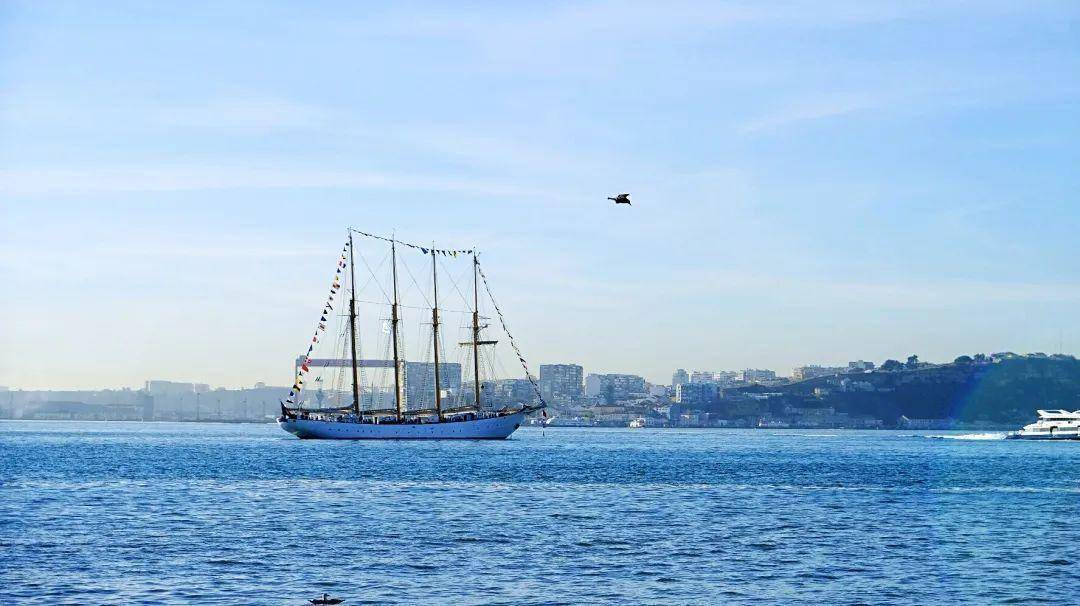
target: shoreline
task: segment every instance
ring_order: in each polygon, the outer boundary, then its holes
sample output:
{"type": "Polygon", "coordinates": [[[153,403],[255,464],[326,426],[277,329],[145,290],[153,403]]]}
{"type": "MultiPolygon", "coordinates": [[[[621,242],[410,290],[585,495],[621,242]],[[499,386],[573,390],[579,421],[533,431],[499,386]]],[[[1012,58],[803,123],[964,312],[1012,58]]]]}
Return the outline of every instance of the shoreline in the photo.
{"type": "MultiPolygon", "coordinates": [[[[1007,426],[961,426],[944,428],[862,427],[811,426],[789,427],[712,427],[690,426],[632,428],[624,426],[586,425],[554,425],[524,424],[521,429],[561,430],[566,429],[641,430],[666,431],[674,430],[755,431],[842,431],[881,432],[898,431],[921,432],[955,431],[1008,432],[1015,431],[1017,427],[1007,426]]],[[[30,419],[0,418],[0,424],[6,421],[32,423],[116,423],[149,424],[199,424],[222,425],[275,425],[277,420],[258,421],[254,420],[143,420],[121,419],[30,419]]]]}

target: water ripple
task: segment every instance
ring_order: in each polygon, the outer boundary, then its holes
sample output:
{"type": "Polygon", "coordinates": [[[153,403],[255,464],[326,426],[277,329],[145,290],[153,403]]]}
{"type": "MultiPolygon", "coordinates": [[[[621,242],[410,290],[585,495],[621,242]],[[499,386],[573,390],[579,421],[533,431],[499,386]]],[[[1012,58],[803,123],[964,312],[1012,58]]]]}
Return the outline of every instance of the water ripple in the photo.
{"type": "Polygon", "coordinates": [[[301,442],[267,426],[0,422],[0,543],[6,560],[0,602],[70,604],[300,604],[324,591],[347,598],[347,604],[757,604],[1053,603],[1044,590],[1073,578],[1080,558],[1080,533],[1072,524],[1080,510],[1080,450],[1069,445],[981,439],[917,440],[899,432],[833,432],[549,430],[522,430],[507,442],[449,443],[301,442]]]}

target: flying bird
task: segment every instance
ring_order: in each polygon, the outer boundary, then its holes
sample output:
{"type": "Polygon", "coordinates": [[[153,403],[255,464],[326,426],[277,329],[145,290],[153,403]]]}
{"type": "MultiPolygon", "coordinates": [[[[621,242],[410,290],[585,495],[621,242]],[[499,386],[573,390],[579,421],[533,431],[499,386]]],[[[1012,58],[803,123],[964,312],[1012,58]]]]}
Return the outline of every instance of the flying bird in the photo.
{"type": "Polygon", "coordinates": [[[622,193],[614,197],[608,197],[607,199],[614,201],[615,205],[622,204],[632,205],[628,193],[622,193]]]}

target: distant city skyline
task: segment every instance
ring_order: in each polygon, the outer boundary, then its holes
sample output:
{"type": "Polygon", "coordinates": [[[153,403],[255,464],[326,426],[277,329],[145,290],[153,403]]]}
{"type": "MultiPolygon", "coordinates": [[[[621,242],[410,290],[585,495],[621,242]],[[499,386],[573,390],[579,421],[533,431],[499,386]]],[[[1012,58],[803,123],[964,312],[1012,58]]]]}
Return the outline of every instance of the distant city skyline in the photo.
{"type": "Polygon", "coordinates": [[[674,370],[771,369],[786,375],[796,366],[907,357],[943,362],[973,352],[1080,350],[1080,269],[1075,262],[1080,186],[1080,6],[1075,3],[856,3],[828,1],[777,6],[710,2],[522,4],[451,10],[440,4],[254,3],[160,5],[7,2],[0,15],[0,385],[26,389],[137,387],[150,378],[202,382],[217,386],[289,385],[349,225],[417,241],[479,247],[496,293],[535,375],[541,364],[575,363],[596,374],[633,373],[667,385],[674,370]],[[615,206],[605,197],[630,191],[634,206],[615,206]]]}
{"type": "MultiPolygon", "coordinates": [[[[546,378],[534,370],[533,378],[537,380],[536,388],[547,398],[566,396],[596,396],[599,392],[590,392],[590,381],[595,381],[594,388],[600,388],[612,380],[621,393],[628,390],[620,386],[620,381],[637,379],[651,385],[673,388],[682,383],[714,383],[737,382],[742,383],[798,381],[814,377],[832,375],[840,372],[877,370],[888,360],[902,364],[914,357],[919,362],[932,365],[949,363],[968,354],[960,354],[950,359],[930,360],[913,354],[909,356],[893,356],[880,363],[859,359],[833,365],[814,363],[802,364],[789,369],[760,369],[752,368],[732,369],[676,368],[665,378],[652,379],[642,374],[630,372],[607,372],[595,371],[574,362],[542,363],[535,366],[542,374],[545,368],[555,369],[556,379],[546,378]],[[567,390],[567,385],[578,385],[577,389],[567,390]]],[[[32,387],[0,384],[0,393],[7,391],[128,391],[147,390],[151,384],[180,385],[192,386],[194,392],[209,392],[217,390],[270,389],[287,390],[289,385],[263,381],[244,384],[214,384],[196,379],[184,378],[155,377],[147,379],[136,385],[114,385],[51,387],[32,387]]],[[[409,374],[417,373],[418,381],[427,381],[428,388],[408,388],[408,376],[402,376],[403,385],[412,400],[424,398],[431,387],[430,362],[407,362],[409,374]]],[[[461,364],[456,362],[440,362],[440,368],[445,367],[446,389],[456,392],[463,385],[461,364]]],[[[1036,354],[1057,357],[1056,353],[1040,352],[970,352],[988,359],[994,354],[1005,353],[1024,355],[1036,354]]],[[[372,391],[383,395],[391,393],[388,386],[364,384],[362,392],[372,391]]],[[[519,378],[523,384],[530,385],[523,377],[509,377],[483,378],[484,382],[519,378]]],[[[1075,357],[1073,353],[1065,352],[1065,357],[1075,357]]],[[[348,384],[339,387],[348,392],[348,384]]],[[[529,394],[533,393],[533,387],[529,386],[529,394]]],[[[465,383],[471,385],[471,379],[465,383]]]]}

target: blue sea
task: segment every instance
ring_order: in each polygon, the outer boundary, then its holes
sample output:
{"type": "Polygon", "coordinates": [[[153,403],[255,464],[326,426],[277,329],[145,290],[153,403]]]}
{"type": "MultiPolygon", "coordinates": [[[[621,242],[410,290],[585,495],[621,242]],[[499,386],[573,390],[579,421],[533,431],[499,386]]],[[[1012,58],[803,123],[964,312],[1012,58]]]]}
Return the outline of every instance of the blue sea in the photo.
{"type": "Polygon", "coordinates": [[[301,442],[271,425],[164,424],[2,421],[0,430],[0,604],[304,604],[324,591],[354,604],[963,604],[1080,603],[1080,444],[1004,441],[1001,434],[745,430],[523,429],[501,442],[301,442]]]}

